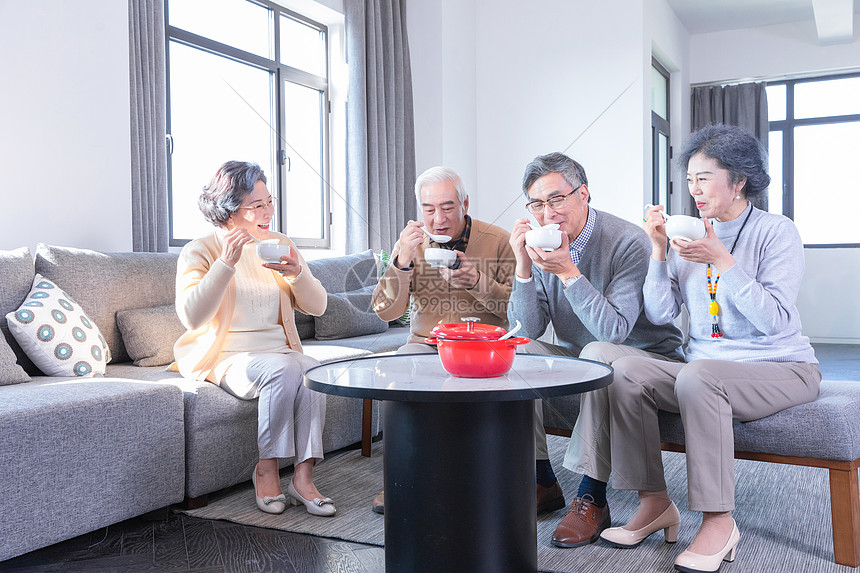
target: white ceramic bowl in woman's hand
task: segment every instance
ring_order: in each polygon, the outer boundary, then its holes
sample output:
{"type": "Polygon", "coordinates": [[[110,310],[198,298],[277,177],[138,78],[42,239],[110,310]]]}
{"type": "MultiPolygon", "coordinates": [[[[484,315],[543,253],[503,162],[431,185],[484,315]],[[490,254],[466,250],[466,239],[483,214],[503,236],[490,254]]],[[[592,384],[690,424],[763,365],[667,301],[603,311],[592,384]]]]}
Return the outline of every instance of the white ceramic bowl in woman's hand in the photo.
{"type": "Polygon", "coordinates": [[[281,263],[281,256],[289,256],[291,252],[290,246],[284,244],[263,242],[256,247],[258,257],[263,261],[267,263],[281,263]]]}
{"type": "Polygon", "coordinates": [[[695,217],[684,215],[673,215],[667,217],[665,224],[666,233],[669,240],[675,239],[689,241],[704,238],[707,234],[703,220],[695,217]]]}

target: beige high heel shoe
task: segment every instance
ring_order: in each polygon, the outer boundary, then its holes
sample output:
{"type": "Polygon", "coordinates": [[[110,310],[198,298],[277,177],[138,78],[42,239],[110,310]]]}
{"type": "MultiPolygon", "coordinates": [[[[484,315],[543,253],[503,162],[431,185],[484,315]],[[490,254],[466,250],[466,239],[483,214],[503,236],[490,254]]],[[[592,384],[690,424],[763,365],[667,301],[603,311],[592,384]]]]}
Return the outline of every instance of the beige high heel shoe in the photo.
{"type": "Polygon", "coordinates": [[[676,543],[678,536],[680,521],[680,514],[675,504],[670,501],[670,506],[649,524],[637,530],[628,530],[621,527],[608,528],[599,534],[601,538],[616,547],[629,548],[637,546],[646,538],[658,530],[663,529],[665,541],[669,543],[676,543]]]}
{"type": "Polygon", "coordinates": [[[304,498],[300,495],[294,486],[291,479],[287,486],[287,491],[292,505],[297,506],[301,503],[306,509],[309,514],[320,516],[332,516],[337,512],[332,498],[316,498],[311,501],[304,498]]]}
{"type": "Polygon", "coordinates": [[[715,554],[711,555],[702,555],[686,550],[679,555],[675,561],[675,569],[683,573],[710,573],[718,571],[723,561],[732,562],[735,558],[736,550],[740,539],[739,532],[736,523],[733,519],[733,529],[725,546],[715,554]]]}
{"type": "Polygon", "coordinates": [[[252,482],[254,489],[256,505],[261,511],[272,514],[278,514],[283,513],[286,507],[286,498],[283,493],[276,496],[266,496],[262,498],[257,496],[256,483],[256,464],[252,472],[252,482]]]}

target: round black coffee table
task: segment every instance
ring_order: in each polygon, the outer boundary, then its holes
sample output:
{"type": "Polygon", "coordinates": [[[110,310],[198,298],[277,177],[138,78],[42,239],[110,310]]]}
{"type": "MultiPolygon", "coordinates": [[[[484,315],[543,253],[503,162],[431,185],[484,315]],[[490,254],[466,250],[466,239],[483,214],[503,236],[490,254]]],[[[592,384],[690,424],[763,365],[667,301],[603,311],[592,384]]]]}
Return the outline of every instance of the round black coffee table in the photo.
{"type": "Polygon", "coordinates": [[[435,353],[369,357],[333,362],[310,369],[305,375],[305,385],[316,391],[335,395],[383,400],[386,571],[398,572],[483,571],[494,573],[537,570],[533,400],[584,392],[607,386],[612,381],[612,368],[604,364],[567,357],[517,354],[512,369],[505,376],[482,379],[455,378],[447,373],[435,353]]]}

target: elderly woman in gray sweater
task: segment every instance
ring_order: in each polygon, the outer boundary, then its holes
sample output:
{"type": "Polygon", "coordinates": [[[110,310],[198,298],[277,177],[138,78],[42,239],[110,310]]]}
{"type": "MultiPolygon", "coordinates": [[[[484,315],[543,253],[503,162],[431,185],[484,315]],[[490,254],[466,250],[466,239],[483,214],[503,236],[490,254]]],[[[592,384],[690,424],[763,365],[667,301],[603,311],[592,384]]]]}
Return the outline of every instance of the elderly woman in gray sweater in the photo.
{"type": "Polygon", "coordinates": [[[752,421],[817,398],[821,376],[812,347],[802,333],[796,302],[804,265],[803,246],[795,225],[788,218],[756,209],[748,199],[766,190],[771,180],[766,171],[766,151],[749,132],[734,126],[714,125],[692,133],[679,159],[708,235],[698,240],[667,239],[660,205],[649,209],[643,226],[653,245],[650,264],[643,290],[646,316],[655,324],[665,324],[676,318],[685,304],[690,316],[690,334],[683,364],[640,357],[625,357],[613,363],[615,377],[610,389],[610,432],[615,488],[638,491],[640,504],[628,524],[605,530],[600,537],[614,545],[630,548],[661,528],[667,542],[676,542],[681,514],[668,496],[663,472],[657,410],[680,412],[686,436],[689,509],[702,512],[702,523],[691,545],[675,561],[675,569],[684,572],[717,571],[723,560],[733,561],[740,534],[731,514],[735,506],[733,420],[752,421]]]}

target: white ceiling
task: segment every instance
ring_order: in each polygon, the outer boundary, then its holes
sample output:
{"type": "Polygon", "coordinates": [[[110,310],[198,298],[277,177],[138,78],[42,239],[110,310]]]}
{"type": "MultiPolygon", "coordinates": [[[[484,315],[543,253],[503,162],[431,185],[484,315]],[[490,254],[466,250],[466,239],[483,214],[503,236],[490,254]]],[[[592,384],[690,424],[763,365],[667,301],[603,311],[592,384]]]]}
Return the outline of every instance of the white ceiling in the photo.
{"type": "Polygon", "coordinates": [[[860,0],[666,0],[670,6],[691,34],[696,34],[801,21],[815,21],[821,43],[851,42],[853,38],[853,15],[860,12],[860,0]]]}

